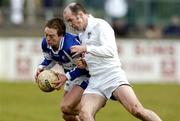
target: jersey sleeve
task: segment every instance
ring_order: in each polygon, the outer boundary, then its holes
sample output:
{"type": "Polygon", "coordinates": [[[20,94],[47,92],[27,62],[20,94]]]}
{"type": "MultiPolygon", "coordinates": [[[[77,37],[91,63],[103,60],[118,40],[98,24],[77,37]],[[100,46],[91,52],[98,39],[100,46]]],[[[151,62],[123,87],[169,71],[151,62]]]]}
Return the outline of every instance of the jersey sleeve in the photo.
{"type": "Polygon", "coordinates": [[[90,77],[89,72],[88,70],[84,69],[74,68],[74,69],[66,73],[66,78],[67,76],[68,80],[74,81],[73,80],[83,75],[87,75],[85,76],[90,77]]]}
{"type": "MultiPolygon", "coordinates": [[[[98,35],[98,37],[100,45],[86,45],[87,49],[87,52],[97,56],[103,57],[107,58],[112,57],[114,56],[114,52],[118,51],[117,50],[117,45],[116,47],[114,32],[110,26],[111,25],[109,25],[106,23],[100,23],[102,24],[98,24],[94,29],[98,35]]],[[[93,40],[91,41],[95,41],[97,40],[93,40]]]]}
{"type": "Polygon", "coordinates": [[[52,60],[48,60],[45,58],[41,63],[39,66],[39,68],[45,68],[52,63],[52,60]]]}
{"type": "Polygon", "coordinates": [[[46,40],[44,37],[41,44],[41,46],[44,58],[44,60],[39,64],[38,68],[46,68],[51,62],[53,66],[51,55],[48,53],[47,49],[47,45],[46,40]]]}

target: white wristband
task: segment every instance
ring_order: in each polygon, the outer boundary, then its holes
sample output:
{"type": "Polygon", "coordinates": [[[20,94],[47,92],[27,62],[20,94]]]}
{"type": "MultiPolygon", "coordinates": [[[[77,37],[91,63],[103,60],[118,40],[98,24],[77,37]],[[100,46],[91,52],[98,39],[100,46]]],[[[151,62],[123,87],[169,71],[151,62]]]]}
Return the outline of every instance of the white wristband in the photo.
{"type": "Polygon", "coordinates": [[[42,65],[39,65],[38,68],[40,69],[44,69],[46,67],[42,65]]]}
{"type": "Polygon", "coordinates": [[[72,79],[71,78],[70,74],[69,73],[68,71],[66,74],[65,74],[68,80],[72,79]]]}

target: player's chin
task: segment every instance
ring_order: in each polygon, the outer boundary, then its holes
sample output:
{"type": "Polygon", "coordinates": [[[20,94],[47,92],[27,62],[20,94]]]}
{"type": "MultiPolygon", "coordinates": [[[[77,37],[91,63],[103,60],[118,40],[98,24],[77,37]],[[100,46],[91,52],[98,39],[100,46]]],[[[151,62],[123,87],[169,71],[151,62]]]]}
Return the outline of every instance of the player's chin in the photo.
{"type": "Polygon", "coordinates": [[[53,46],[53,44],[49,42],[48,45],[53,46]]]}
{"type": "Polygon", "coordinates": [[[72,26],[72,28],[76,31],[82,31],[82,29],[78,26],[72,26]]]}

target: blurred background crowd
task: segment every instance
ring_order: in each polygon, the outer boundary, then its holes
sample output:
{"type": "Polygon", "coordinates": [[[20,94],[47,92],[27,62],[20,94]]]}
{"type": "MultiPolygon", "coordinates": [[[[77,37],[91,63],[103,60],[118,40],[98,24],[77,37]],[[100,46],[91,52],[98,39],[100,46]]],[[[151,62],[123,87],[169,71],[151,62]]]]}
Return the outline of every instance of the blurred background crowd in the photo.
{"type": "Polygon", "coordinates": [[[62,12],[65,5],[66,4],[73,1],[78,2],[84,5],[93,16],[103,18],[109,22],[112,26],[115,31],[116,37],[131,38],[131,37],[144,38],[180,38],[180,0],[0,0],[0,36],[40,36],[44,33],[42,28],[45,22],[53,17],[57,17],[58,16],[62,17],[62,12]]]}

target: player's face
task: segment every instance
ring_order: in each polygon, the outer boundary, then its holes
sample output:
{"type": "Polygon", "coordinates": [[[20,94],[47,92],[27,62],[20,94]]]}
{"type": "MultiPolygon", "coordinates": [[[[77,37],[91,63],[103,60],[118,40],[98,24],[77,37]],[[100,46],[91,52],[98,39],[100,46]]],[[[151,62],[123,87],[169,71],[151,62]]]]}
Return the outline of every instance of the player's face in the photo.
{"type": "Polygon", "coordinates": [[[73,13],[69,10],[65,10],[67,11],[64,11],[63,16],[66,22],[67,22],[69,26],[78,31],[83,31],[85,27],[84,26],[84,21],[82,16],[78,14],[77,15],[71,14],[73,13]]]}
{"type": "Polygon", "coordinates": [[[57,29],[46,27],[45,28],[44,32],[48,45],[56,47],[59,47],[59,42],[61,38],[61,36],[58,36],[57,31],[57,29]]]}

